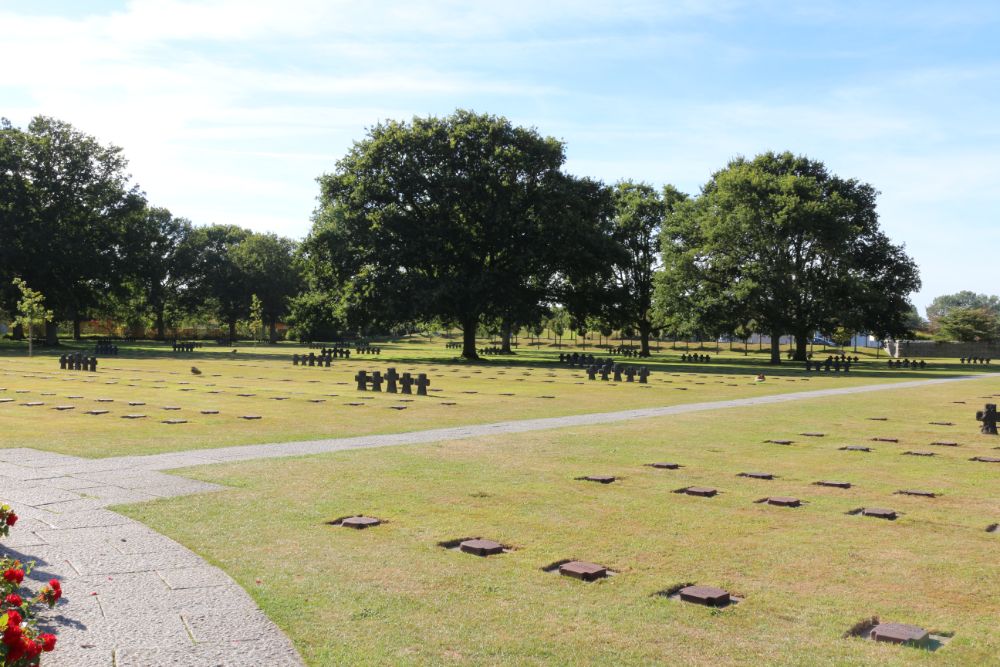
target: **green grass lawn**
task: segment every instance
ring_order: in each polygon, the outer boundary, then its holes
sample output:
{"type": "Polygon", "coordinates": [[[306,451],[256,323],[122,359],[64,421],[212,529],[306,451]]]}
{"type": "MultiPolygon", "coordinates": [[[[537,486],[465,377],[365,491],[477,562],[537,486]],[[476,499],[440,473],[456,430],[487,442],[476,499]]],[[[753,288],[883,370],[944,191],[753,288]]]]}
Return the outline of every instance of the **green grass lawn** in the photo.
{"type": "Polygon", "coordinates": [[[557,348],[523,349],[514,357],[492,357],[477,363],[462,362],[438,340],[409,339],[382,345],[382,355],[338,360],[329,368],[293,367],[290,356],[305,349],[290,345],[243,348],[236,354],[211,346],[190,354],[176,354],[156,345],[124,346],[120,358],[101,358],[97,373],[59,370],[55,352],[44,352],[31,360],[8,345],[0,353],[0,400],[0,415],[4,425],[0,446],[35,448],[88,457],[158,453],[188,449],[396,432],[438,427],[749,397],[758,395],[993,371],[992,367],[970,367],[935,361],[924,371],[889,371],[881,361],[867,360],[846,375],[807,375],[799,364],[770,368],[758,357],[725,352],[710,364],[681,364],[679,351],[664,351],[650,360],[621,360],[628,364],[645,364],[654,371],[649,385],[589,382],[583,370],[559,366],[557,348]],[[426,372],[431,379],[431,396],[401,403],[403,396],[357,391],[353,379],[358,370],[384,370],[392,365],[400,372],[426,372]],[[770,380],[759,385],[752,382],[758,372],[765,372],[770,380]],[[122,419],[125,414],[146,414],[143,420],[122,419]],[[186,424],[166,425],[163,419],[185,419],[186,424]],[[260,421],[242,421],[241,415],[261,415],[260,421]],[[84,414],[93,409],[108,410],[107,415],[84,414]],[[73,405],[73,410],[55,411],[56,405],[73,405]],[[200,410],[218,410],[218,415],[203,415],[200,410]],[[30,402],[45,403],[34,408],[21,405],[30,402]],[[192,365],[203,373],[192,375],[192,365]],[[181,410],[163,411],[167,405],[181,410]]]}
{"type": "MultiPolygon", "coordinates": [[[[973,413],[1000,384],[988,378],[948,385],[660,418],[611,425],[195,468],[184,475],[233,487],[222,492],[123,507],[126,513],[184,544],[231,574],[287,633],[310,665],[377,664],[990,665],[1000,656],[1000,598],[996,591],[1000,534],[985,531],[1000,518],[1000,464],[970,462],[973,455],[1000,455],[1000,439],[979,434],[973,413]],[[935,653],[842,637],[851,626],[871,615],[955,636],[935,653]],[[689,582],[724,587],[745,600],[720,612],[659,597],[656,592],[689,582]],[[591,585],[540,570],[562,558],[592,561],[613,568],[617,575],[591,585]],[[475,536],[496,539],[514,551],[485,559],[441,548],[437,542],[475,536]],[[325,524],[332,519],[357,513],[383,518],[384,525],[360,532],[325,524]],[[846,514],[854,508],[889,507],[903,513],[895,522],[846,514]],[[793,510],[754,503],[767,495],[797,496],[807,504],[793,510]],[[717,487],[721,494],[708,500],[671,493],[692,484],[717,487]],[[574,480],[589,473],[620,476],[613,485],[574,480]],[[846,490],[813,486],[820,479],[844,479],[856,485],[846,490]],[[943,494],[934,499],[893,494],[900,489],[924,489],[943,494]],[[643,466],[653,461],[674,461],[685,466],[672,472],[643,466]],[[771,482],[738,477],[743,470],[775,473],[771,482]],[[872,453],[840,451],[840,446],[870,444],[872,453]],[[907,450],[934,450],[935,457],[905,456],[907,450]],[[936,440],[957,440],[961,447],[930,446],[936,440]],[[788,447],[763,442],[771,438],[794,440],[788,447]],[[871,442],[873,437],[898,437],[899,443],[871,442]],[[805,431],[826,433],[825,437],[801,437],[805,431]]],[[[632,387],[579,387],[565,381],[550,392],[576,391],[574,404],[539,408],[551,412],[622,408],[648,397],[632,387]]],[[[722,387],[680,393],[661,386],[651,396],[702,400],[722,387]]],[[[766,389],[795,390],[831,385],[844,377],[806,383],[766,383],[766,389]]],[[[534,416],[523,406],[485,416],[534,416]]],[[[487,382],[470,378],[447,392],[487,382]]],[[[740,383],[736,396],[759,391],[740,383]]]]}

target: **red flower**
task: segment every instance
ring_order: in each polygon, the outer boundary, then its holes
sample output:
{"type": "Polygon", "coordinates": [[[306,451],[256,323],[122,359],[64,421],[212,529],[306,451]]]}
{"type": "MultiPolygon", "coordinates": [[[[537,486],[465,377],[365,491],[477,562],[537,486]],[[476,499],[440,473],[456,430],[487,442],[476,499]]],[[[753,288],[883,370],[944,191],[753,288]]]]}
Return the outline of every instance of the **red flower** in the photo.
{"type": "Polygon", "coordinates": [[[38,643],[24,636],[23,643],[23,649],[29,660],[36,658],[41,654],[43,647],[41,643],[38,643]]]}
{"type": "Polygon", "coordinates": [[[7,515],[6,521],[7,526],[14,526],[18,520],[18,516],[12,512],[7,515]]]}
{"type": "Polygon", "coordinates": [[[53,579],[48,582],[50,587],[57,591],[61,593],[61,585],[58,579],[53,579]]]}
{"type": "Polygon", "coordinates": [[[19,627],[23,619],[21,615],[18,611],[14,610],[10,610],[8,613],[8,629],[16,627],[19,629],[19,627]]]}
{"type": "Polygon", "coordinates": [[[23,580],[24,574],[23,570],[15,568],[10,568],[4,571],[3,576],[4,580],[14,583],[20,584],[23,580]]]}
{"type": "Polygon", "coordinates": [[[57,639],[55,635],[48,633],[41,633],[38,638],[42,643],[42,647],[45,652],[51,652],[54,648],[56,644],[57,639]]]}
{"type": "Polygon", "coordinates": [[[12,607],[20,607],[22,604],[22,598],[18,595],[14,593],[7,595],[3,602],[12,607]]]}

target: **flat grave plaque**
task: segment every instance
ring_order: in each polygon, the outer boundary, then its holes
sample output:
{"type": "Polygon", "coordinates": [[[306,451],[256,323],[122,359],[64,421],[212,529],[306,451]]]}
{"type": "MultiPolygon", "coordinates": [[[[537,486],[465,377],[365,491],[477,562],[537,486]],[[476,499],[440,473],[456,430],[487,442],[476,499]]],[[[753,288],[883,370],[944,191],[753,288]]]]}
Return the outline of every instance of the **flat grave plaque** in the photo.
{"type": "Polygon", "coordinates": [[[187,423],[187,420],[181,419],[169,419],[165,420],[162,420],[162,423],[170,425],[174,425],[187,423]]]}
{"type": "Polygon", "coordinates": [[[579,480],[585,481],[596,482],[602,484],[609,484],[615,482],[617,478],[613,476],[595,475],[590,475],[577,478],[579,480]]]}
{"type": "Polygon", "coordinates": [[[491,540],[478,538],[464,541],[459,544],[460,551],[467,553],[483,557],[502,553],[504,549],[503,545],[491,540]]]}
{"type": "Polygon", "coordinates": [[[350,528],[357,529],[364,529],[380,525],[381,520],[373,517],[361,516],[353,516],[341,520],[339,525],[350,528]]]}
{"type": "Polygon", "coordinates": [[[558,570],[561,575],[567,576],[589,582],[606,577],[608,573],[605,567],[592,563],[580,561],[570,561],[559,566],[558,570]]]}
{"type": "Polygon", "coordinates": [[[872,629],[870,633],[870,638],[875,641],[903,644],[923,645],[929,640],[929,633],[922,628],[913,625],[894,623],[881,623],[872,629]]]}
{"type": "Polygon", "coordinates": [[[897,518],[897,514],[894,510],[883,508],[864,508],[861,513],[862,515],[877,518],[889,520],[894,520],[897,518]]]}
{"type": "Polygon", "coordinates": [[[682,601],[714,607],[724,606],[730,602],[730,594],[724,590],[714,587],[708,586],[695,585],[682,588],[678,593],[682,601]]]}
{"type": "Polygon", "coordinates": [[[935,498],[939,495],[935,492],[933,492],[922,490],[905,489],[907,490],[900,490],[895,492],[895,494],[904,495],[923,497],[931,498],[935,498]]]}
{"type": "Polygon", "coordinates": [[[852,487],[852,484],[849,482],[830,480],[821,480],[814,483],[815,485],[835,488],[848,489],[852,487]]]}
{"type": "Polygon", "coordinates": [[[661,469],[668,469],[672,470],[677,469],[681,466],[677,463],[663,462],[652,463],[646,464],[647,466],[656,468],[661,469]]]}
{"type": "Polygon", "coordinates": [[[772,480],[776,477],[772,473],[754,472],[742,472],[737,475],[743,477],[755,479],[768,480],[772,480]]]}
{"type": "Polygon", "coordinates": [[[679,490],[678,493],[682,493],[688,495],[700,497],[714,497],[718,492],[716,488],[697,486],[692,486],[679,490]]]}
{"type": "Polygon", "coordinates": [[[786,497],[777,496],[773,497],[769,497],[765,499],[766,504],[782,507],[797,507],[801,506],[801,500],[793,497],[786,497]]]}
{"type": "Polygon", "coordinates": [[[871,448],[863,446],[845,446],[838,449],[845,451],[870,452],[872,452],[871,448]]]}

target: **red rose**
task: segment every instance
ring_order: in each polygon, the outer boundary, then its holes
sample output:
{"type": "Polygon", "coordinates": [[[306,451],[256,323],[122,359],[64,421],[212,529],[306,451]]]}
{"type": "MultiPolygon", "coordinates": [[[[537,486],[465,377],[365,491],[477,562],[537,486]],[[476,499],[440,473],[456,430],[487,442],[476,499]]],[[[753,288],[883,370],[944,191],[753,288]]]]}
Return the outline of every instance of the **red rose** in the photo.
{"type": "Polygon", "coordinates": [[[22,634],[23,632],[21,626],[10,626],[4,631],[1,642],[6,646],[11,647],[16,647],[20,646],[22,634]]]}
{"type": "Polygon", "coordinates": [[[23,570],[15,568],[11,568],[4,571],[3,576],[4,579],[9,582],[20,584],[23,580],[24,574],[23,570]]]}
{"type": "Polygon", "coordinates": [[[18,520],[18,516],[12,512],[6,517],[6,524],[9,526],[14,526],[18,520]]]}
{"type": "Polygon", "coordinates": [[[57,591],[61,592],[61,585],[58,579],[53,579],[48,582],[50,587],[57,591]]]}
{"type": "Polygon", "coordinates": [[[18,595],[13,593],[6,596],[4,602],[10,606],[15,607],[20,607],[22,604],[22,598],[18,595]]]}
{"type": "Polygon", "coordinates": [[[54,648],[56,644],[57,639],[55,635],[48,633],[43,633],[39,635],[39,639],[41,640],[42,644],[43,651],[47,652],[51,652],[54,648]]]}
{"type": "Polygon", "coordinates": [[[10,610],[8,613],[8,629],[16,627],[20,628],[19,627],[23,619],[21,615],[18,611],[14,610],[10,610]]]}
{"type": "Polygon", "coordinates": [[[33,659],[40,655],[43,649],[42,644],[36,642],[26,637],[23,640],[23,648],[25,653],[29,659],[33,659]]]}

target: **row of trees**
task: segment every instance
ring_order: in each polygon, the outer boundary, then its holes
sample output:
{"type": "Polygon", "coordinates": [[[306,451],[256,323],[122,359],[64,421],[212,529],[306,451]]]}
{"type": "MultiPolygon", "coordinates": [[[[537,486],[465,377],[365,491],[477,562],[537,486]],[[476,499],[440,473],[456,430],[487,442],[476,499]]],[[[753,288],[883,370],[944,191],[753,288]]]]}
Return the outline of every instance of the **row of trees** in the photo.
{"type": "MultiPolygon", "coordinates": [[[[822,163],[788,153],[734,159],[691,198],[672,187],[622,181],[612,186],[564,173],[565,147],[561,142],[498,117],[460,110],[449,116],[378,123],[319,181],[320,197],[310,233],[301,244],[270,234],[258,234],[233,226],[198,227],[164,209],[151,207],[127,175],[121,149],[104,146],[62,122],[38,117],[23,131],[3,121],[0,140],[0,303],[10,308],[16,296],[8,287],[17,276],[42,293],[53,314],[47,328],[54,343],[56,321],[79,321],[100,314],[138,325],[151,320],[161,338],[172,321],[191,316],[211,317],[228,324],[232,338],[256,296],[265,322],[290,321],[303,338],[325,338],[346,331],[378,331],[424,323],[460,326],[464,333],[463,356],[476,357],[476,330],[483,326],[501,332],[506,347],[513,331],[534,328],[557,312],[560,326],[577,333],[627,331],[635,334],[648,355],[650,337],[662,331],[679,336],[794,334],[799,358],[804,358],[809,334],[850,328],[887,336],[904,334],[911,309],[906,296],[920,285],[915,265],[879,230],[873,187],[829,174],[822,163]]],[[[771,359],[781,362],[776,342],[771,359]]]]}
{"type": "Polygon", "coordinates": [[[970,291],[962,291],[957,293],[937,297],[927,308],[928,320],[925,324],[925,330],[935,338],[942,341],[977,342],[992,342],[1000,339],[1000,297],[995,295],[981,294],[970,291]]]}
{"type": "Polygon", "coordinates": [[[272,327],[287,313],[288,298],[300,291],[302,277],[297,260],[297,244],[289,239],[225,225],[198,227],[164,209],[151,206],[126,172],[127,163],[120,148],[104,145],[65,122],[37,116],[25,130],[13,127],[6,119],[0,121],[0,308],[14,313],[23,290],[13,282],[19,280],[41,293],[50,312],[45,325],[48,343],[56,344],[57,322],[72,322],[77,338],[81,322],[96,317],[115,319],[136,330],[152,324],[161,340],[169,326],[183,318],[210,317],[228,325],[231,338],[236,336],[236,322],[247,317],[253,295],[260,297],[264,321],[272,327]]]}
{"type": "Polygon", "coordinates": [[[875,190],[869,185],[830,174],[822,163],[788,153],[767,153],[750,160],[738,157],[712,176],[698,197],[689,198],[669,185],[661,190],[627,181],[611,186],[563,173],[564,145],[497,117],[459,111],[445,118],[416,118],[411,123],[392,121],[374,126],[321,182],[320,206],[303,248],[311,289],[322,292],[346,319],[387,324],[434,316],[463,327],[465,357],[475,357],[474,332],[481,321],[499,322],[504,332],[535,322],[556,303],[566,307],[574,330],[585,330],[594,322],[636,330],[646,355],[650,333],[659,328],[680,334],[747,336],[760,331],[772,336],[772,362],[780,363],[779,337],[794,334],[797,359],[805,359],[809,335],[844,328],[887,336],[904,334],[912,308],[907,296],[920,286],[916,264],[879,230],[875,190]]]}

